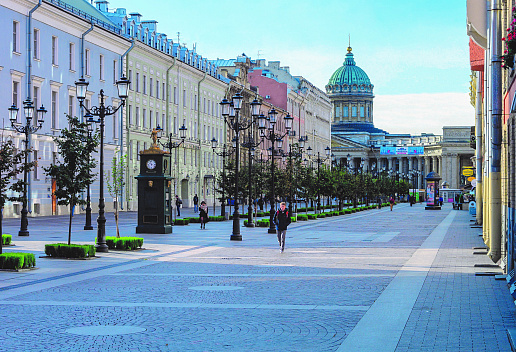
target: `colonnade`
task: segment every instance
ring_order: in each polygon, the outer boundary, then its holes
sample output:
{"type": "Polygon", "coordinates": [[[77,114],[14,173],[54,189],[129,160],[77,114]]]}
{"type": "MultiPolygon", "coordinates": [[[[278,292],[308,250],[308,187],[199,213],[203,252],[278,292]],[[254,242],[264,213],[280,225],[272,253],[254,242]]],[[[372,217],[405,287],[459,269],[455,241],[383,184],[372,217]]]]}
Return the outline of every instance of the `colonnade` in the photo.
{"type": "Polygon", "coordinates": [[[434,156],[426,155],[411,156],[409,155],[385,156],[373,157],[367,156],[363,157],[354,155],[352,158],[351,165],[347,165],[347,158],[340,159],[340,163],[354,169],[359,169],[362,158],[364,159],[363,172],[371,172],[386,171],[392,174],[398,174],[400,178],[404,178],[410,182],[414,181],[414,174],[410,171],[417,171],[417,182],[416,184],[418,188],[425,188],[425,176],[432,171],[437,173],[442,177],[442,182],[446,181],[451,189],[459,188],[460,182],[460,154],[456,153],[448,153],[434,156]]]}

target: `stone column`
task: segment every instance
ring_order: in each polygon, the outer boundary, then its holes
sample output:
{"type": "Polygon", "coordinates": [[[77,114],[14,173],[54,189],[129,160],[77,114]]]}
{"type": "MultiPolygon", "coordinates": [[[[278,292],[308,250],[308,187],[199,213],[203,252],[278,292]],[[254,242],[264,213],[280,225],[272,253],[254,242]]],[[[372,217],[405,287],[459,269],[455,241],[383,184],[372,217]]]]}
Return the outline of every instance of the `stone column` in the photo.
{"type": "Polygon", "coordinates": [[[387,169],[389,170],[393,169],[393,159],[395,158],[391,157],[390,157],[386,160],[388,160],[388,165],[387,169]]]}
{"type": "Polygon", "coordinates": [[[422,188],[424,176],[424,169],[423,162],[424,160],[422,156],[421,156],[417,158],[418,164],[418,170],[420,170],[420,173],[418,177],[418,188],[422,188]]]}
{"type": "Polygon", "coordinates": [[[438,173],[437,162],[437,157],[433,156],[432,159],[432,171],[436,172],[437,173],[438,173]]]}

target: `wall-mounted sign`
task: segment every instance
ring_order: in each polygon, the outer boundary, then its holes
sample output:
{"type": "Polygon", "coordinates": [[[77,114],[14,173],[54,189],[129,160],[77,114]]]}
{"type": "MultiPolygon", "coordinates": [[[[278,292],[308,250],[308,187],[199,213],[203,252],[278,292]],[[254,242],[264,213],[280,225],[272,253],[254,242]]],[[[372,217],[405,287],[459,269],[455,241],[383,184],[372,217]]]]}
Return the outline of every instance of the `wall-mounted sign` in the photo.
{"type": "Polygon", "coordinates": [[[381,147],[380,148],[380,155],[423,155],[424,153],[424,147],[420,146],[414,147],[415,146],[403,147],[395,147],[393,146],[389,147],[383,146],[381,147]]]}

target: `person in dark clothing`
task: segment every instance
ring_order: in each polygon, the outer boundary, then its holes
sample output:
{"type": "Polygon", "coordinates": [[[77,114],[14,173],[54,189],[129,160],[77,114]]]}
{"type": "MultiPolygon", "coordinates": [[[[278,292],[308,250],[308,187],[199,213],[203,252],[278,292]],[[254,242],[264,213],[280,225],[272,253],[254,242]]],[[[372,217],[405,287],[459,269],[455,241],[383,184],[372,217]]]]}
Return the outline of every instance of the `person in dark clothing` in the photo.
{"type": "Polygon", "coordinates": [[[277,236],[280,247],[280,252],[283,253],[285,245],[285,241],[287,228],[291,221],[290,215],[286,209],[286,203],[281,201],[280,208],[276,213],[273,220],[276,227],[277,232],[277,236]]]}
{"type": "Polygon", "coordinates": [[[260,211],[263,211],[264,201],[263,197],[260,197],[258,200],[258,204],[260,211]]]}
{"type": "Polygon", "coordinates": [[[201,204],[199,211],[199,213],[201,224],[201,229],[205,229],[205,225],[207,221],[208,223],[208,209],[207,205],[205,201],[202,201],[201,204]]]}
{"type": "Polygon", "coordinates": [[[194,212],[197,213],[198,209],[198,205],[199,199],[197,195],[196,193],[194,197],[193,196],[194,212]]]}
{"type": "Polygon", "coordinates": [[[178,196],[177,194],[176,196],[176,200],[175,200],[178,216],[182,216],[180,214],[180,210],[182,202],[182,201],[178,196]]]}

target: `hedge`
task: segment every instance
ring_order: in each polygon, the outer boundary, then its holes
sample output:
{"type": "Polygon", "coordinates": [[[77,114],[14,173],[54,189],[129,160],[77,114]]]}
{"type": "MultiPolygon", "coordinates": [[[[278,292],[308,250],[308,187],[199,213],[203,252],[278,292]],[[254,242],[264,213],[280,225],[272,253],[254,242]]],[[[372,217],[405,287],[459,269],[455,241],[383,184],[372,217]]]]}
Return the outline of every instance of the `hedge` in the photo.
{"type": "Polygon", "coordinates": [[[3,234],[2,237],[2,244],[6,246],[11,244],[12,239],[12,235],[7,234],[3,234]]]}
{"type": "Polygon", "coordinates": [[[223,216],[209,216],[209,221],[224,221],[225,219],[225,217],[223,216]]]}
{"type": "Polygon", "coordinates": [[[143,238],[135,237],[123,237],[117,238],[114,236],[106,236],[106,243],[109,249],[128,250],[134,250],[142,247],[143,243],[143,238]]]}
{"type": "Polygon", "coordinates": [[[339,215],[345,215],[347,213],[346,210],[342,210],[338,211],[339,215]]]}
{"type": "Polygon", "coordinates": [[[291,217],[291,222],[297,222],[297,218],[295,217],[291,217]]]}
{"type": "Polygon", "coordinates": [[[183,219],[175,219],[174,221],[174,225],[188,225],[189,223],[189,218],[185,218],[183,219]]]}
{"type": "Polygon", "coordinates": [[[265,216],[265,212],[257,212],[256,215],[258,217],[264,217],[265,216]]]}
{"type": "Polygon", "coordinates": [[[263,220],[258,220],[256,223],[257,226],[260,227],[269,227],[270,225],[269,219],[261,219],[263,220]]]}
{"type": "Polygon", "coordinates": [[[70,245],[62,243],[56,244],[45,244],[45,252],[48,256],[52,257],[71,258],[82,258],[91,257],[95,256],[96,250],[93,245],[76,245],[72,244],[70,245]]]}
{"type": "Polygon", "coordinates": [[[188,219],[189,223],[200,223],[201,221],[200,222],[200,217],[188,217],[183,219],[188,219]]]}
{"type": "Polygon", "coordinates": [[[317,214],[306,214],[309,220],[317,219],[317,214]]]}
{"type": "Polygon", "coordinates": [[[36,262],[34,254],[30,253],[5,253],[0,255],[0,269],[7,269],[16,270],[21,269],[30,268],[35,266],[36,262]]]}
{"type": "Polygon", "coordinates": [[[308,216],[305,214],[298,214],[297,217],[298,221],[308,221],[308,216]]]}

